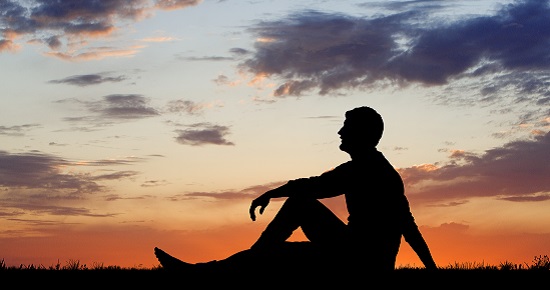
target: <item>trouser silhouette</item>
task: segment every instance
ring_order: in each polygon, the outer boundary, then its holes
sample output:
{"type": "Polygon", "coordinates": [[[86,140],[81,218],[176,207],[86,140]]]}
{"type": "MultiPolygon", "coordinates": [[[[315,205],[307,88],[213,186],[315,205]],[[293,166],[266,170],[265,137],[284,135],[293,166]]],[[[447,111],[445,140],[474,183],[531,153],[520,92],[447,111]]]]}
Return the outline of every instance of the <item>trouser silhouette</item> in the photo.
{"type": "Polygon", "coordinates": [[[366,248],[366,243],[379,243],[378,239],[352,237],[350,227],[336,216],[333,212],[318,200],[299,197],[289,197],[250,249],[239,252],[223,260],[217,261],[217,265],[225,269],[230,268],[252,270],[266,266],[281,266],[291,269],[299,269],[310,266],[325,268],[330,265],[338,265],[343,271],[360,269],[389,270],[394,268],[395,258],[387,260],[383,246],[372,249],[366,248]],[[300,227],[309,241],[305,242],[286,242],[292,233],[300,227]]]}
{"type": "Polygon", "coordinates": [[[249,249],[237,253],[223,260],[213,261],[207,264],[225,269],[229,268],[245,270],[246,271],[264,267],[283,267],[289,270],[334,263],[333,257],[342,257],[340,252],[334,251],[334,249],[341,249],[346,238],[347,225],[341,220],[329,209],[318,200],[298,197],[289,197],[284,203],[273,219],[267,226],[258,239],[249,249]],[[292,233],[300,227],[309,241],[299,242],[286,242],[292,233]]]}
{"type": "Polygon", "coordinates": [[[318,200],[299,197],[289,197],[284,203],[273,219],[262,233],[258,240],[253,244],[252,249],[270,247],[279,245],[284,242],[291,236],[294,231],[300,227],[308,240],[319,245],[335,245],[341,243],[346,236],[347,228],[346,224],[335,215],[334,213],[318,200]]]}

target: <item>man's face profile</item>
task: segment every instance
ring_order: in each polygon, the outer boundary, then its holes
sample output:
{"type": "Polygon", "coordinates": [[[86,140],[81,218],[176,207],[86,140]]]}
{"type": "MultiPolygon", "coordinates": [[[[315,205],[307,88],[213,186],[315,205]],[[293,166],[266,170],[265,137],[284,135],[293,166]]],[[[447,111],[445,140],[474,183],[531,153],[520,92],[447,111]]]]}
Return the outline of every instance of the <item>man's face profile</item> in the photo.
{"type": "Polygon", "coordinates": [[[342,151],[349,153],[353,152],[354,145],[360,140],[357,140],[359,136],[356,124],[350,120],[346,119],[342,127],[338,132],[338,135],[339,133],[341,139],[341,143],[339,147],[342,151]]]}

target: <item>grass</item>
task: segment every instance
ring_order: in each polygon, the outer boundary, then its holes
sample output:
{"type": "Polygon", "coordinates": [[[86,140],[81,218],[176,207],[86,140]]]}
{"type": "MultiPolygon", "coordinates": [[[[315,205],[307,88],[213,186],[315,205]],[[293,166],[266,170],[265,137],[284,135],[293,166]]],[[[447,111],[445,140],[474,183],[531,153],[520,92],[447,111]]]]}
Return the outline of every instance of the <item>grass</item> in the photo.
{"type": "MultiPolygon", "coordinates": [[[[13,270],[40,270],[63,271],[89,270],[100,271],[125,270],[142,271],[161,270],[162,266],[155,266],[150,268],[138,267],[125,267],[110,265],[105,266],[103,263],[94,263],[90,266],[81,263],[77,260],[68,260],[63,266],[59,261],[54,265],[49,266],[29,264],[30,265],[7,266],[3,258],[0,262],[0,271],[13,270]]],[[[522,270],[529,271],[550,271],[550,258],[546,255],[540,255],[534,257],[531,264],[525,263],[521,264],[517,264],[506,261],[496,265],[487,265],[483,262],[469,262],[449,264],[450,265],[438,268],[441,270],[473,270],[478,271],[483,270],[492,271],[496,270],[501,271],[522,270]]],[[[407,266],[400,266],[395,270],[420,270],[424,269],[423,267],[407,266]]]]}
{"type": "Polygon", "coordinates": [[[69,259],[63,266],[59,261],[54,265],[47,266],[41,265],[36,265],[32,264],[26,265],[22,264],[18,266],[7,266],[3,258],[0,262],[0,271],[9,270],[41,270],[64,271],[89,270],[101,271],[102,270],[155,270],[162,269],[159,265],[151,268],[135,267],[124,267],[113,265],[108,265],[106,266],[102,263],[93,263],[90,267],[85,264],[81,264],[79,260],[75,260],[69,259]]]}
{"type": "MultiPolygon", "coordinates": [[[[531,263],[531,264],[526,263],[520,264],[513,263],[508,261],[502,262],[497,265],[488,265],[483,262],[467,262],[450,264],[444,267],[438,268],[441,270],[474,270],[478,271],[483,270],[492,270],[490,271],[498,270],[502,271],[517,270],[542,271],[550,271],[550,258],[546,255],[538,255],[540,256],[535,256],[531,263]]],[[[404,266],[396,269],[401,269],[405,270],[410,269],[423,269],[423,267],[418,267],[404,266]]]]}
{"type": "Polygon", "coordinates": [[[115,289],[158,289],[180,287],[189,287],[207,289],[256,289],[260,288],[297,289],[329,288],[338,289],[358,289],[358,284],[361,288],[390,289],[412,289],[416,288],[429,289],[510,289],[510,287],[525,289],[547,287],[550,280],[550,259],[547,255],[534,257],[531,263],[516,264],[506,261],[493,266],[482,263],[456,263],[441,267],[436,271],[429,271],[421,267],[402,266],[390,273],[383,274],[360,271],[354,272],[344,272],[337,269],[322,269],[294,268],[289,271],[278,267],[260,266],[244,271],[240,270],[224,273],[193,273],[178,271],[167,271],[159,266],[149,268],[137,267],[106,266],[101,263],[95,263],[89,266],[77,260],[69,260],[63,265],[59,263],[50,266],[34,265],[7,266],[4,261],[0,259],[0,279],[3,284],[18,287],[68,289],[82,288],[115,289]]]}

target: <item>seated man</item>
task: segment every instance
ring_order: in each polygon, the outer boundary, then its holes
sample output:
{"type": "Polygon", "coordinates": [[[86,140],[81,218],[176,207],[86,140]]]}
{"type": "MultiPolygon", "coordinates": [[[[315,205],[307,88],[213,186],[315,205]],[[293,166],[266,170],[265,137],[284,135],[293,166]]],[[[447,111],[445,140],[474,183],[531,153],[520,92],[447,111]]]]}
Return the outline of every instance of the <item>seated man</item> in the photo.
{"type": "Polygon", "coordinates": [[[404,184],[399,174],[381,152],[376,149],[384,129],[383,118],[371,107],[359,107],[346,112],[343,126],[338,133],[341,139],[340,149],[350,155],[351,160],[341,164],[332,170],[317,176],[292,180],[277,188],[268,191],[253,200],[249,209],[250,218],[255,222],[257,209],[262,214],[272,198],[286,198],[281,208],[250,249],[242,251],[222,260],[193,264],[182,261],[155,247],[155,254],[163,268],[174,269],[222,268],[226,265],[252,268],[259,263],[284,263],[290,257],[295,257],[293,265],[306,265],[306,261],[315,261],[308,265],[329,266],[323,262],[340,267],[360,264],[369,270],[394,270],[402,236],[409,243],[428,270],[437,268],[429,249],[416,224],[404,192],[404,184]],[[341,220],[318,199],[344,195],[348,212],[347,223],[341,220]],[[286,242],[292,234],[300,226],[309,242],[286,242]]]}

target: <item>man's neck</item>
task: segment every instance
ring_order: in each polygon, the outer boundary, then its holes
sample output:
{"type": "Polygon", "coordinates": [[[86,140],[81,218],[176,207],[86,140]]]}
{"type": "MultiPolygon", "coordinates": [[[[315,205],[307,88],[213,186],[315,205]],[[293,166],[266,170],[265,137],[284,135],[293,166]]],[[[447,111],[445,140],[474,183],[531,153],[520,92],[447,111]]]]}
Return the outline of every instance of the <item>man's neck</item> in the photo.
{"type": "Polygon", "coordinates": [[[369,156],[371,156],[376,153],[378,153],[378,151],[375,146],[370,148],[365,149],[354,151],[356,152],[348,152],[352,160],[365,159],[369,158],[369,156]]]}

